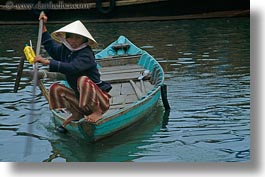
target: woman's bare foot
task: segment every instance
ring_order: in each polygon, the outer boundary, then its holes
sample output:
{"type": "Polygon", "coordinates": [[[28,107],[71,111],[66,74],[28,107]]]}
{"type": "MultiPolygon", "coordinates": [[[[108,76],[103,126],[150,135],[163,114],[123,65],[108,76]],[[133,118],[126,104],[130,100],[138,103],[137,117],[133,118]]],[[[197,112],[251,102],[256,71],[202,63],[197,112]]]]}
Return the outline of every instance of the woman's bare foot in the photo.
{"type": "MultiPolygon", "coordinates": [[[[67,131],[65,128],[67,125],[68,124],[72,121],[74,120],[78,120],[82,118],[82,114],[78,112],[77,112],[73,109],[67,109],[71,112],[72,112],[71,116],[68,117],[63,123],[63,125],[56,127],[56,130],[60,132],[61,133],[66,133],[67,131]]],[[[64,112],[67,112],[65,109],[64,112]]]]}
{"type": "Polygon", "coordinates": [[[102,112],[100,111],[96,111],[98,112],[93,112],[92,114],[85,116],[85,121],[86,119],[89,123],[90,122],[94,123],[102,117],[102,112]]]}
{"type": "Polygon", "coordinates": [[[82,114],[78,112],[71,110],[69,111],[72,111],[72,115],[64,121],[62,126],[64,127],[72,121],[74,120],[78,120],[82,118],[82,114]]]}

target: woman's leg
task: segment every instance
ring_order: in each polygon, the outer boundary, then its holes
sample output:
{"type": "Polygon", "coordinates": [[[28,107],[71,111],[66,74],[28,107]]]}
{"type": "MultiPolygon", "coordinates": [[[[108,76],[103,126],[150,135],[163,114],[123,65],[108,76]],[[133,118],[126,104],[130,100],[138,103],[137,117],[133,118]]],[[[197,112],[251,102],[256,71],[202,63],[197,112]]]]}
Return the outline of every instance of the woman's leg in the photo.
{"type": "Polygon", "coordinates": [[[73,120],[79,120],[83,115],[80,111],[78,104],[79,104],[77,99],[73,90],[68,88],[61,84],[55,83],[51,85],[49,93],[50,95],[50,109],[53,109],[66,108],[73,114],[65,120],[63,124],[63,128],[64,127],[73,120]]]}
{"type": "Polygon", "coordinates": [[[109,105],[109,100],[111,96],[107,93],[103,92],[95,83],[86,76],[83,76],[78,79],[78,85],[80,96],[79,103],[79,107],[82,108],[83,112],[88,114],[84,114],[89,116],[85,116],[85,118],[91,122],[95,122],[101,118],[103,113],[104,113],[109,109],[110,103],[109,105]]]}

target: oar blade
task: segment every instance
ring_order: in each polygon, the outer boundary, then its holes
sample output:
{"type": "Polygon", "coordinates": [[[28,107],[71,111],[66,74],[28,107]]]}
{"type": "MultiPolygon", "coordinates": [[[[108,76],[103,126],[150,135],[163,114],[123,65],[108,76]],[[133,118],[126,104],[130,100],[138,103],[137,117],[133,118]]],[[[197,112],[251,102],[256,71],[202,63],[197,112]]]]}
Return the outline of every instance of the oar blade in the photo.
{"type": "Polygon", "coordinates": [[[24,56],[20,58],[20,62],[18,67],[17,74],[14,87],[14,93],[17,93],[20,83],[20,81],[21,79],[24,66],[24,62],[25,60],[24,56]]]}

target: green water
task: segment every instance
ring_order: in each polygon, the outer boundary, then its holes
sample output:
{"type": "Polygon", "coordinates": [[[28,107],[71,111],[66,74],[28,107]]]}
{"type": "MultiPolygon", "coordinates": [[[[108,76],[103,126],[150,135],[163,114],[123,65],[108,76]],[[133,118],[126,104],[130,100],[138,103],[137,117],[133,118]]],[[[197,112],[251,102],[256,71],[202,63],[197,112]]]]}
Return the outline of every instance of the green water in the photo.
{"type": "MultiPolygon", "coordinates": [[[[35,108],[38,115],[34,117],[33,132],[28,132],[28,126],[31,98],[32,84],[29,79],[23,78],[21,82],[21,88],[18,93],[12,93],[18,64],[24,45],[31,39],[36,46],[38,25],[20,25],[0,26],[0,148],[0,161],[19,161],[38,162],[47,161],[51,162],[84,161],[158,162],[244,162],[250,160],[250,18],[221,18],[219,19],[188,20],[156,22],[104,23],[87,23],[86,26],[100,45],[96,52],[102,49],[121,35],[124,35],[137,45],[150,53],[158,60],[165,70],[168,89],[168,98],[172,109],[168,115],[161,107],[146,119],[142,124],[138,124],[105,140],[92,144],[87,143],[70,135],[64,135],[56,133],[47,102],[38,90],[35,108]],[[31,137],[32,150],[30,155],[24,157],[26,137],[31,137]]],[[[57,30],[62,24],[48,25],[48,31],[57,30]]],[[[30,70],[31,66],[25,63],[25,69],[30,70]]],[[[42,49],[42,55],[47,55],[42,49]]],[[[46,86],[52,83],[47,82],[46,86]]]]}

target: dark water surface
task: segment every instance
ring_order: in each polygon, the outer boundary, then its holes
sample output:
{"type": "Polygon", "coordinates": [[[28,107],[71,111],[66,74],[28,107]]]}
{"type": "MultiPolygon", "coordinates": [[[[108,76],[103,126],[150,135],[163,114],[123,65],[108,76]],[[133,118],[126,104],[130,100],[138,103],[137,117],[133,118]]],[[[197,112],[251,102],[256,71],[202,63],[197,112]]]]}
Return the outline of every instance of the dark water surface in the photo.
{"type": "MultiPolygon", "coordinates": [[[[69,135],[61,135],[54,130],[54,126],[47,102],[38,89],[36,105],[37,113],[32,124],[33,130],[31,134],[28,130],[28,126],[31,100],[32,84],[29,79],[23,78],[21,82],[21,88],[18,93],[12,93],[18,64],[24,45],[31,39],[36,46],[38,25],[20,25],[0,26],[0,146],[0,161],[26,161],[35,162],[50,161],[54,162],[77,161],[120,161],[149,162],[242,162],[250,160],[250,24],[249,18],[221,18],[219,19],[187,20],[159,22],[113,23],[85,24],[88,28],[100,45],[97,50],[101,50],[114,40],[120,35],[124,35],[137,45],[152,54],[162,65],[166,73],[166,82],[168,86],[168,98],[172,109],[168,115],[161,107],[146,119],[145,123],[136,125],[112,137],[96,143],[90,144],[69,135]],[[31,137],[32,150],[30,155],[24,157],[26,137],[31,137]]],[[[49,32],[58,29],[63,24],[53,25],[48,24],[49,32]]],[[[31,69],[31,65],[25,64],[25,69],[31,69]]]]}

